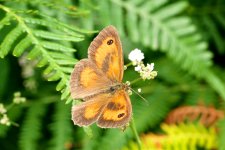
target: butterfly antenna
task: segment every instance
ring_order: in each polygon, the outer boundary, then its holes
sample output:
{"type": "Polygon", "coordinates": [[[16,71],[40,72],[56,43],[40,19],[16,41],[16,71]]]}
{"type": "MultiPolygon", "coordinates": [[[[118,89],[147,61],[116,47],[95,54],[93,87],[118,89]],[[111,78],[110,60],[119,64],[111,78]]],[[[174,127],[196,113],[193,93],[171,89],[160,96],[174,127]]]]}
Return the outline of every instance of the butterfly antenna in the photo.
{"type": "Polygon", "coordinates": [[[130,88],[132,91],[140,97],[143,99],[141,100],[144,100],[149,106],[149,103],[146,99],[133,89],[131,88],[130,88]]]}

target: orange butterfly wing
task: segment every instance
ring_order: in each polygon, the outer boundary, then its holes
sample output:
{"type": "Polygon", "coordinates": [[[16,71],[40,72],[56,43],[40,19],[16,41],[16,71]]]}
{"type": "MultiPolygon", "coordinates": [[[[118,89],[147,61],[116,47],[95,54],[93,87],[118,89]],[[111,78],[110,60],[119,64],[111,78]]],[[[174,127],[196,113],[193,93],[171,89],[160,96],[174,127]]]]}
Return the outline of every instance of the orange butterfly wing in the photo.
{"type": "Polygon", "coordinates": [[[126,124],[130,122],[132,112],[132,108],[129,96],[127,94],[124,90],[119,90],[111,97],[105,108],[104,108],[102,113],[98,119],[97,124],[99,127],[106,128],[116,128],[126,126],[126,124]]]}
{"type": "Polygon", "coordinates": [[[75,67],[71,75],[70,83],[70,87],[71,93],[72,98],[77,99],[83,99],[86,97],[99,93],[101,90],[108,89],[109,85],[113,84],[112,83],[105,75],[102,71],[99,71],[99,70],[91,61],[87,59],[83,59],[75,65],[75,67]]]}
{"type": "Polygon", "coordinates": [[[73,105],[72,110],[72,119],[75,125],[84,126],[90,125],[91,124],[97,121],[98,118],[102,112],[104,107],[106,106],[107,102],[106,98],[108,97],[108,94],[104,93],[105,94],[96,95],[95,97],[91,98],[87,101],[77,105],[73,105]]]}
{"type": "Polygon", "coordinates": [[[87,101],[82,103],[83,104],[73,106],[72,109],[72,119],[74,123],[75,124],[81,126],[86,126],[91,124],[97,121],[97,125],[103,128],[116,128],[125,126],[129,121],[131,117],[132,108],[131,105],[130,100],[128,96],[124,90],[120,90],[112,94],[113,93],[103,93],[91,98],[87,101]]]}
{"type": "Polygon", "coordinates": [[[121,82],[123,77],[123,59],[122,48],[121,44],[120,39],[116,30],[113,26],[108,26],[99,33],[99,34],[93,41],[90,45],[88,51],[88,57],[95,63],[97,67],[103,71],[107,76],[107,77],[113,81],[117,81],[121,82]]]}

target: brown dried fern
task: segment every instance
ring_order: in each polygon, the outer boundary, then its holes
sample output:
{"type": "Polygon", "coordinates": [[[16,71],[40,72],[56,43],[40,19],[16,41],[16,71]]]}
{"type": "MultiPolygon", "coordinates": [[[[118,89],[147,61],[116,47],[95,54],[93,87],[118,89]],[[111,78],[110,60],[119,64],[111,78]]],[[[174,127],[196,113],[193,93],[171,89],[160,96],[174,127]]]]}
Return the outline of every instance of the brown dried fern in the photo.
{"type": "Polygon", "coordinates": [[[224,111],[218,110],[217,111],[214,107],[198,106],[181,106],[183,107],[179,107],[168,114],[167,118],[165,120],[166,123],[169,124],[178,124],[182,122],[189,121],[189,122],[198,121],[207,127],[213,125],[220,119],[224,118],[224,111]]]}

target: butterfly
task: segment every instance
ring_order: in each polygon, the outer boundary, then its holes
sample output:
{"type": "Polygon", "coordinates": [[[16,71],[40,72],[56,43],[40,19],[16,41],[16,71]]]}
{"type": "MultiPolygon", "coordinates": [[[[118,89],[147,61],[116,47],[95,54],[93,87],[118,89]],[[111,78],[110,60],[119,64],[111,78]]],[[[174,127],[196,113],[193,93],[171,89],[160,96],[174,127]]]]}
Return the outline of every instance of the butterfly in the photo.
{"type": "Polygon", "coordinates": [[[72,106],[72,119],[74,124],[80,126],[87,126],[92,124],[96,122],[97,125],[102,128],[116,128],[125,127],[129,122],[131,118],[132,112],[132,108],[130,100],[128,93],[129,87],[128,85],[122,82],[124,70],[123,53],[121,42],[116,28],[112,26],[108,26],[103,29],[91,43],[88,49],[88,58],[80,60],[75,66],[73,71],[71,75],[70,83],[70,87],[71,95],[73,99],[81,99],[84,101],[80,104],[72,106]]]}

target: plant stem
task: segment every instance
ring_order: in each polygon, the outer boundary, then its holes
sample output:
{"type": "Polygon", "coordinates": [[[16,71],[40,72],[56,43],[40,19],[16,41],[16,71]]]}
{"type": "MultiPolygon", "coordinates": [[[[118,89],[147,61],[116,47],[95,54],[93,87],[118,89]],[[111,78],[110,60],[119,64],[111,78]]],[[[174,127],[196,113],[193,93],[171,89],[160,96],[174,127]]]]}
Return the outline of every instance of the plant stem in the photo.
{"type": "Polygon", "coordinates": [[[6,108],[8,112],[15,104],[16,103],[13,103],[9,104],[6,108]]]}
{"type": "Polygon", "coordinates": [[[134,120],[132,117],[131,121],[131,125],[130,126],[135,137],[138,145],[138,150],[139,150],[143,149],[141,148],[142,146],[141,145],[141,141],[137,132],[134,120]]]}
{"type": "Polygon", "coordinates": [[[15,122],[10,122],[13,126],[18,127],[19,127],[19,124],[15,122]]]}
{"type": "Polygon", "coordinates": [[[125,65],[127,68],[132,65],[132,62],[129,63],[125,65]]]}
{"type": "Polygon", "coordinates": [[[137,82],[143,78],[136,78],[138,79],[134,79],[134,80],[129,83],[132,84],[133,84],[137,82]]]}

